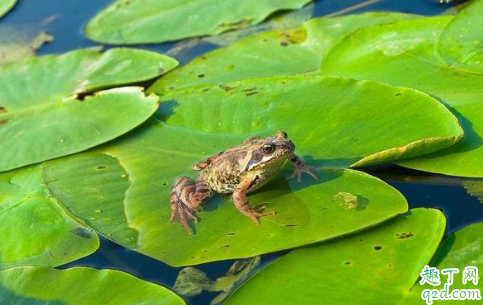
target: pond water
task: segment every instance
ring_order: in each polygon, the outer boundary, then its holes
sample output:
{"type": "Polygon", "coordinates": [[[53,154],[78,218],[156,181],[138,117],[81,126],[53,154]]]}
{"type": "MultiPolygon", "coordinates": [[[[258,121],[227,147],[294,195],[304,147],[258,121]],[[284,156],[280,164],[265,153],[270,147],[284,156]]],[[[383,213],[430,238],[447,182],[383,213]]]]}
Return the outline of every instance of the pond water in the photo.
{"type": "MultiPolygon", "coordinates": [[[[384,180],[399,190],[407,199],[411,208],[418,207],[434,207],[442,210],[447,218],[447,234],[469,224],[483,220],[483,205],[477,198],[470,196],[462,185],[463,179],[419,172],[395,166],[369,167],[365,171],[384,180]]],[[[0,27],[15,25],[28,25],[34,27],[44,24],[41,28],[55,37],[54,41],[46,45],[40,50],[39,54],[63,53],[73,49],[98,46],[84,37],[81,32],[82,27],[95,13],[112,1],[110,0],[71,0],[67,1],[51,0],[19,0],[17,7],[0,21],[0,27]]],[[[111,268],[126,271],[143,279],[170,287],[172,286],[181,268],[174,268],[138,253],[124,249],[102,237],[100,249],[92,255],[61,267],[66,268],[74,266],[90,266],[98,268],[111,268]]],[[[348,0],[320,0],[315,3],[314,16],[333,15],[371,11],[396,11],[428,15],[436,15],[444,12],[460,1],[454,1],[449,4],[428,0],[374,0],[370,1],[348,0]]],[[[197,266],[212,279],[223,276],[234,261],[224,261],[197,266]]],[[[180,62],[185,63],[201,53],[214,48],[211,44],[190,48],[188,52],[179,53],[176,57],[180,62]]],[[[209,304],[217,293],[204,293],[192,298],[186,298],[191,304],[209,304]]],[[[165,52],[174,46],[173,42],[164,44],[135,46],[161,52],[165,52]]],[[[285,253],[285,252],[266,255],[262,257],[262,265],[285,253]]]]}

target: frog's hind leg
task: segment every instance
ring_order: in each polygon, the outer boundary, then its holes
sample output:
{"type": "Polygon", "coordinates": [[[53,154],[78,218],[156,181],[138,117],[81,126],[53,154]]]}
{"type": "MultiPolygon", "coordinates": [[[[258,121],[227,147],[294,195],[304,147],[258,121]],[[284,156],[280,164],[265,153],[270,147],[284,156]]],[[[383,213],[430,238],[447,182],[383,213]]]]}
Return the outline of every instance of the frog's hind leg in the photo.
{"type": "Polygon", "coordinates": [[[188,222],[190,220],[197,222],[197,217],[195,216],[196,208],[200,206],[205,200],[213,195],[213,192],[209,186],[202,181],[195,181],[187,177],[178,177],[176,180],[171,189],[170,204],[171,202],[171,213],[170,222],[176,219],[177,221],[181,223],[190,234],[192,234],[192,230],[188,222]]]}

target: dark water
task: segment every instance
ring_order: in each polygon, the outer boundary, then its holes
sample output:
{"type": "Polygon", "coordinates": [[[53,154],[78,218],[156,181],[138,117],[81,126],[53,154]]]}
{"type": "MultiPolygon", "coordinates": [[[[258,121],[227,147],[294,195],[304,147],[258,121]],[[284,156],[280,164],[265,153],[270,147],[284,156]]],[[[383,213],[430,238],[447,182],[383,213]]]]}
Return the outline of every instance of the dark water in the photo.
{"type": "MultiPolygon", "coordinates": [[[[411,208],[418,207],[434,207],[442,210],[447,218],[447,234],[472,223],[483,220],[483,204],[468,194],[461,185],[461,179],[409,170],[393,166],[366,169],[367,172],[384,180],[399,190],[407,199],[411,208]]],[[[32,25],[39,24],[49,18],[54,20],[42,29],[55,36],[55,40],[42,48],[38,54],[62,53],[75,49],[95,46],[99,45],[86,39],[81,33],[81,29],[90,18],[112,0],[20,0],[13,11],[0,20],[0,27],[6,25],[32,25]]],[[[90,266],[98,268],[110,268],[122,270],[149,281],[161,284],[168,287],[172,286],[181,268],[172,268],[158,261],[135,252],[124,249],[102,237],[100,249],[92,255],[61,267],[66,268],[74,266],[90,266]]],[[[440,4],[436,1],[426,0],[388,0],[384,1],[336,0],[318,0],[315,7],[315,16],[372,11],[396,11],[426,15],[437,15],[450,8],[452,4],[440,4]]],[[[203,264],[199,268],[208,274],[211,279],[223,276],[233,261],[203,264]]],[[[209,304],[215,293],[204,293],[199,296],[186,299],[193,304],[209,304]]],[[[194,48],[191,52],[180,54],[177,59],[184,63],[210,48],[194,48]]],[[[172,47],[172,43],[157,45],[135,46],[163,52],[172,47]]],[[[263,256],[262,263],[263,265],[284,253],[276,253],[263,256]]],[[[453,1],[453,4],[462,2],[453,1]]]]}

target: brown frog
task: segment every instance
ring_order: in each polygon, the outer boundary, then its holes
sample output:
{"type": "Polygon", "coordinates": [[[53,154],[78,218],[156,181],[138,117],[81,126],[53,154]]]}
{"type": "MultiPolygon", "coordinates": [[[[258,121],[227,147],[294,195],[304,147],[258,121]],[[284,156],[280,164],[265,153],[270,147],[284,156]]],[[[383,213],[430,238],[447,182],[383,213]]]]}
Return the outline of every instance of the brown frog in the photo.
{"type": "Polygon", "coordinates": [[[294,154],[295,146],[288,138],[287,133],[280,131],[273,136],[262,139],[256,136],[247,140],[240,145],[230,148],[195,164],[193,170],[200,171],[199,178],[195,181],[187,177],[181,177],[177,178],[171,189],[171,222],[176,218],[191,235],[192,231],[188,223],[189,218],[197,223],[197,219],[194,214],[195,210],[216,193],[226,194],[231,193],[235,205],[240,212],[251,219],[259,225],[259,217],[271,215],[275,212],[262,213],[263,207],[255,209],[250,208],[246,194],[259,188],[273,178],[284,163],[288,160],[295,166],[295,170],[291,178],[296,176],[300,184],[302,174],[306,173],[317,180],[317,176],[312,172],[312,168],[304,163],[294,154]]]}

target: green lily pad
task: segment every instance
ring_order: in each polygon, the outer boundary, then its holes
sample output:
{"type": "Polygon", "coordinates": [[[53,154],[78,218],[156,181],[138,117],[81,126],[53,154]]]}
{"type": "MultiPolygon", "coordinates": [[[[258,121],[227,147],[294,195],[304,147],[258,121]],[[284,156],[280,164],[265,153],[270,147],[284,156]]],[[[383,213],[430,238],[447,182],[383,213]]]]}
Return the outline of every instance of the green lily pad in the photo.
{"type": "Polygon", "coordinates": [[[11,10],[17,1],[18,0],[2,0],[0,3],[0,17],[1,17],[7,13],[7,12],[11,10]]]}
{"type": "MultiPolygon", "coordinates": [[[[410,291],[417,280],[421,271],[436,250],[445,230],[445,218],[440,211],[428,209],[413,209],[407,214],[368,231],[343,239],[303,248],[297,249],[280,258],[257,273],[240,287],[235,292],[224,304],[228,305],[241,304],[312,304],[316,300],[323,300],[324,304],[402,304],[407,298],[411,298],[410,291]],[[271,289],[266,289],[269,282],[271,289]]],[[[425,303],[419,297],[419,303],[425,303]]],[[[411,299],[417,302],[417,297],[411,299]]],[[[406,304],[419,304],[416,302],[406,304]]]]}
{"type": "Polygon", "coordinates": [[[483,18],[481,18],[483,13],[483,1],[479,0],[468,1],[469,4],[455,16],[445,29],[440,38],[439,45],[439,52],[448,63],[456,68],[472,72],[483,73],[483,34],[481,30],[483,27],[483,18]]]}
{"type": "Polygon", "coordinates": [[[42,183],[40,166],[0,174],[0,234],[0,269],[29,265],[58,266],[78,259],[94,252],[99,247],[99,240],[97,234],[71,216],[48,192],[42,183]]]}
{"type": "Polygon", "coordinates": [[[163,107],[158,115],[169,124],[193,129],[219,133],[270,133],[279,129],[287,131],[296,144],[303,147],[306,153],[323,165],[342,167],[369,165],[426,154],[452,145],[462,139],[462,131],[456,119],[441,103],[426,95],[411,89],[389,86],[373,82],[362,82],[336,77],[312,76],[290,76],[255,79],[215,86],[196,87],[173,91],[163,96],[163,101],[168,101],[174,108],[163,107]]]}
{"type": "Polygon", "coordinates": [[[60,55],[38,57],[0,67],[0,146],[2,153],[0,160],[0,172],[81,151],[117,137],[137,126],[151,116],[158,107],[158,99],[154,96],[145,97],[141,88],[121,88],[100,92],[82,99],[77,96],[100,88],[149,79],[177,66],[175,60],[156,53],[132,49],[112,49],[104,53],[88,50],[75,51],[60,55]]]}
{"type": "Polygon", "coordinates": [[[333,46],[345,36],[359,28],[371,25],[388,23],[403,19],[419,17],[414,15],[395,13],[368,13],[357,15],[351,15],[333,18],[315,18],[308,21],[301,26],[294,29],[289,29],[267,32],[244,39],[226,48],[219,49],[197,58],[185,66],[175,70],[160,79],[149,90],[160,94],[166,91],[204,84],[218,84],[266,76],[287,75],[317,71],[320,67],[321,61],[333,46]]]}
{"type": "Polygon", "coordinates": [[[182,56],[186,53],[197,53],[196,48],[198,48],[204,44],[208,44],[218,46],[229,46],[242,39],[247,37],[268,31],[286,29],[290,29],[301,25],[312,17],[314,11],[315,5],[314,3],[310,3],[301,9],[278,14],[265,22],[245,28],[226,32],[213,36],[197,37],[195,38],[182,40],[176,43],[168,50],[164,54],[175,57],[182,56]]]}
{"type": "MultiPolygon", "coordinates": [[[[214,196],[199,213],[200,221],[195,227],[195,235],[189,235],[179,223],[169,223],[170,213],[169,194],[171,185],[179,175],[195,176],[190,166],[210,155],[245,140],[249,135],[224,135],[198,131],[166,125],[153,120],[124,138],[87,152],[48,162],[44,165],[44,179],[52,193],[70,212],[100,233],[121,245],[175,266],[200,264],[206,262],[246,257],[291,248],[332,238],[372,226],[407,210],[407,203],[401,194],[380,180],[360,172],[337,169],[326,169],[316,172],[320,180],[302,184],[284,179],[290,174],[285,172],[248,198],[252,206],[265,205],[267,210],[274,210],[278,214],[263,218],[259,226],[239,213],[228,196],[214,196]],[[341,192],[353,194],[364,209],[347,208],[336,196],[341,192]],[[108,219],[103,219],[101,215],[108,215],[108,219]]],[[[296,150],[304,156],[306,149],[301,143],[296,150]]]]}
{"type": "MultiPolygon", "coordinates": [[[[349,36],[333,48],[322,65],[322,73],[326,74],[379,81],[414,88],[425,92],[442,100],[443,103],[450,107],[460,121],[465,132],[465,140],[459,145],[431,155],[399,163],[404,166],[421,170],[459,176],[483,177],[483,148],[482,144],[483,124],[479,114],[483,112],[483,75],[463,71],[447,65],[437,54],[438,40],[446,25],[452,20],[451,16],[399,21],[394,24],[365,28],[349,36]]],[[[419,104],[420,110],[425,107],[419,104]]]]}
{"type": "Polygon", "coordinates": [[[166,288],[152,283],[146,282],[126,273],[114,270],[100,270],[81,267],[59,270],[43,267],[18,267],[0,272],[0,298],[4,304],[30,304],[39,305],[43,304],[56,305],[90,305],[105,304],[128,305],[136,304],[143,305],[157,304],[162,305],[180,305],[185,303],[180,297],[166,288]]]}
{"type": "MultiPolygon", "coordinates": [[[[459,269],[459,273],[453,275],[453,283],[450,287],[450,291],[457,289],[480,289],[480,295],[483,290],[483,283],[480,273],[479,280],[477,285],[470,281],[463,285],[464,271],[466,267],[472,266],[478,268],[480,272],[483,268],[483,237],[481,233],[483,230],[483,223],[477,223],[459,230],[444,240],[429,265],[441,270],[448,268],[455,268],[459,269]]],[[[441,285],[435,286],[415,284],[411,293],[415,299],[419,299],[424,289],[436,289],[440,290],[444,288],[448,276],[440,273],[441,285]]],[[[460,304],[462,300],[452,300],[436,301],[435,299],[434,304],[452,304],[456,303],[460,304]]],[[[478,304],[482,300],[474,301],[465,300],[465,303],[478,304]]],[[[412,304],[409,298],[407,305],[412,304]]]]}
{"type": "Polygon", "coordinates": [[[174,0],[168,1],[148,0],[117,0],[99,13],[89,22],[85,29],[86,35],[93,40],[105,43],[118,44],[156,43],[192,37],[217,34],[231,30],[245,27],[262,21],[275,11],[300,8],[312,0],[271,0],[262,2],[253,0],[240,1],[232,0],[217,1],[213,0],[174,0]]]}

